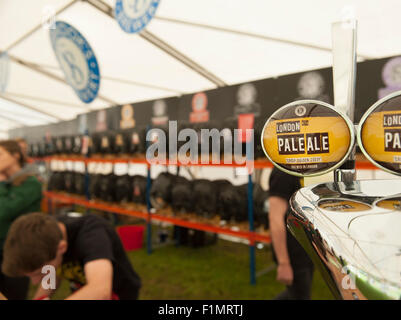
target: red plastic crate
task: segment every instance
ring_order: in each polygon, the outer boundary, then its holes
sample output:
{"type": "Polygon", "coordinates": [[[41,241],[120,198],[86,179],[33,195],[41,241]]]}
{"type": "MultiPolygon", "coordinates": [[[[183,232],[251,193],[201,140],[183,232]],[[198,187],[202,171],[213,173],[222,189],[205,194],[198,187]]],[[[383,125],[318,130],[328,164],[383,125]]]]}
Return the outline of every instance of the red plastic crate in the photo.
{"type": "Polygon", "coordinates": [[[144,226],[132,225],[126,225],[128,226],[123,226],[117,227],[117,232],[119,235],[122,242],[123,246],[126,251],[130,251],[134,250],[141,249],[143,245],[143,240],[144,226]]]}

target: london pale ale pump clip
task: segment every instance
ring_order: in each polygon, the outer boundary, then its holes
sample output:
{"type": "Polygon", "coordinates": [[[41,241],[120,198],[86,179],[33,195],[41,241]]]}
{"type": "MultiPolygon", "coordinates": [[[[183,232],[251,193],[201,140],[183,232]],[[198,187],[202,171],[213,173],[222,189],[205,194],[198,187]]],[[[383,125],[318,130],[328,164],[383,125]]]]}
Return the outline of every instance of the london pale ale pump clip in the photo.
{"type": "Polygon", "coordinates": [[[376,166],[386,171],[397,175],[401,175],[401,90],[383,98],[370,107],[360,120],[357,137],[360,148],[366,157],[376,166]]]}
{"type": "Polygon", "coordinates": [[[324,102],[313,100],[301,100],[287,104],[276,111],[265,123],[261,137],[262,147],[268,159],[281,170],[293,175],[303,177],[322,175],[339,167],[349,156],[354,144],[355,136],[352,122],[342,111],[324,102]]]}

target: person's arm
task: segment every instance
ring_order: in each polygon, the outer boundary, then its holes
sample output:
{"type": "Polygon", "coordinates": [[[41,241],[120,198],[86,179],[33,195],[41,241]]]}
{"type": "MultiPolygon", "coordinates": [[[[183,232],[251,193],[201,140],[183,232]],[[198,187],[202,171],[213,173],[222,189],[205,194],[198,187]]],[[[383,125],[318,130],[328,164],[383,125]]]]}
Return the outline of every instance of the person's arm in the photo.
{"type": "Polygon", "coordinates": [[[285,215],[288,208],[288,202],[284,199],[280,197],[276,196],[270,196],[269,199],[269,219],[270,229],[272,240],[274,250],[278,261],[277,280],[287,285],[291,285],[293,280],[293,271],[291,267],[288,253],[286,237],[285,215]]]}
{"type": "Polygon", "coordinates": [[[26,207],[30,206],[33,202],[41,200],[41,186],[39,182],[31,180],[25,182],[19,186],[13,186],[9,189],[4,186],[0,183],[0,220],[11,220],[17,217],[26,207]]]}
{"type": "Polygon", "coordinates": [[[87,283],[81,288],[65,299],[67,300],[107,300],[111,299],[112,292],[113,274],[113,267],[111,261],[107,259],[99,259],[88,262],[84,266],[84,270],[87,283]]]}

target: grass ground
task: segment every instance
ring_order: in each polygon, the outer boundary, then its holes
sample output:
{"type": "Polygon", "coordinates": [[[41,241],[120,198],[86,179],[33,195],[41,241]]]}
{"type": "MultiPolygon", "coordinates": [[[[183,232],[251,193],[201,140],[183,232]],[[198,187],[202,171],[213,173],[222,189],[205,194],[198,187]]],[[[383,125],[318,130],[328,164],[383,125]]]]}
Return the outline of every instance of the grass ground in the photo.
{"type": "MultiPolygon", "coordinates": [[[[140,297],[142,299],[262,299],[271,299],[285,287],[275,280],[276,271],[274,270],[257,278],[257,284],[253,286],[249,284],[249,249],[247,245],[233,243],[218,239],[218,244],[196,249],[185,247],[166,246],[154,250],[152,254],[148,255],[145,249],[129,252],[129,257],[135,269],[142,278],[143,285],[140,297]]],[[[312,294],[312,299],[332,299],[332,295],[318,272],[315,272],[312,294]]],[[[273,263],[270,248],[256,249],[256,265],[258,271],[264,269],[273,263]]],[[[68,284],[64,281],[54,297],[54,299],[63,299],[68,293],[68,284]]]]}

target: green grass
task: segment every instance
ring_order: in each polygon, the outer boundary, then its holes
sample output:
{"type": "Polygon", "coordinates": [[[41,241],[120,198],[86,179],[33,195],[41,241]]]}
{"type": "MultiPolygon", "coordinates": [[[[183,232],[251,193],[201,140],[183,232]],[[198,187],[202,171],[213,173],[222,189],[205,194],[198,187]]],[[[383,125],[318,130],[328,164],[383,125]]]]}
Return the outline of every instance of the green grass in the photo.
{"type": "MultiPolygon", "coordinates": [[[[271,299],[285,288],[276,281],[276,269],[257,278],[257,284],[253,286],[249,284],[249,248],[245,245],[219,240],[216,245],[196,249],[185,247],[166,246],[154,250],[152,254],[148,255],[145,249],[129,252],[129,257],[135,269],[142,278],[143,285],[139,299],[264,299],[271,299]]],[[[332,299],[332,295],[318,272],[315,272],[312,294],[312,299],[332,299]]],[[[258,271],[264,269],[273,263],[269,247],[256,251],[256,267],[258,271]]],[[[68,295],[68,283],[64,281],[54,297],[56,299],[61,299],[68,295]]]]}

